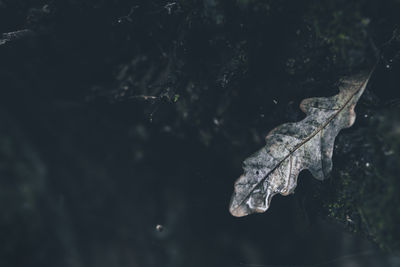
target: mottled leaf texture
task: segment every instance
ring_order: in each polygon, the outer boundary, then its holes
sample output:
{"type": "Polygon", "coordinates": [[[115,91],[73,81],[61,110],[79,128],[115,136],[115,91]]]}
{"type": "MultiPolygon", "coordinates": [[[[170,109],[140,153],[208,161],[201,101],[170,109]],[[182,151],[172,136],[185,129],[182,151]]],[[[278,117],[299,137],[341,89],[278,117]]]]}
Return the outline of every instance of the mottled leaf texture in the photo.
{"type": "Polygon", "coordinates": [[[243,162],[244,174],[235,182],[233,194],[230,205],[230,213],[234,216],[240,217],[255,213],[265,212],[269,208],[271,199],[275,194],[288,195],[294,192],[299,174],[303,169],[308,169],[316,179],[323,180],[328,176],[332,168],[332,156],[335,138],[341,129],[352,126],[356,117],[354,107],[363,93],[370,77],[371,73],[362,73],[341,80],[340,93],[331,97],[317,97],[303,100],[300,105],[301,110],[307,115],[302,121],[284,124],[272,130],[266,137],[266,145],[243,162]]]}

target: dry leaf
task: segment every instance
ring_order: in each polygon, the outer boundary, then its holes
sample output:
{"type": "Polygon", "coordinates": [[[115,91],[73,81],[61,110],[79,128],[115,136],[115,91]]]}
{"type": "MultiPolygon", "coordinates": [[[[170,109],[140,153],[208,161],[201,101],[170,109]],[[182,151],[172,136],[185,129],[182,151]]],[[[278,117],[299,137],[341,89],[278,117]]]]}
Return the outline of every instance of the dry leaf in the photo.
{"type": "Polygon", "coordinates": [[[233,194],[230,205],[230,214],[239,217],[258,212],[265,212],[270,205],[271,198],[276,194],[287,195],[293,193],[297,184],[297,177],[302,170],[308,169],[316,179],[322,180],[326,178],[332,169],[332,155],[335,138],[341,129],[352,126],[356,116],[354,110],[355,105],[364,91],[370,77],[371,73],[364,73],[342,79],[339,94],[327,98],[323,97],[304,99],[299,106],[307,115],[302,121],[293,123],[286,123],[272,130],[266,137],[266,146],[245,160],[243,164],[244,174],[235,182],[233,194]]]}

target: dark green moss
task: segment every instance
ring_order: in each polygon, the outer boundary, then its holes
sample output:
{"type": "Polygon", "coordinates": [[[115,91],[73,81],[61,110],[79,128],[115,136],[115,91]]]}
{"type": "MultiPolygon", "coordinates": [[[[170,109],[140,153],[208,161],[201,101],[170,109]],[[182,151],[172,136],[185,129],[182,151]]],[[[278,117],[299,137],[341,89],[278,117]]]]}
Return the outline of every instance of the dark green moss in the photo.
{"type": "Polygon", "coordinates": [[[341,3],[329,1],[315,1],[310,7],[309,12],[306,17],[308,18],[310,25],[313,29],[316,37],[319,42],[328,46],[332,54],[332,58],[334,62],[346,65],[352,67],[359,65],[362,60],[365,60],[365,52],[369,45],[367,31],[370,20],[366,15],[362,13],[362,8],[365,3],[361,1],[354,2],[340,1],[341,3]]]}
{"type": "Polygon", "coordinates": [[[358,129],[352,133],[339,137],[335,155],[336,170],[331,180],[326,184],[326,194],[323,198],[323,206],[328,216],[343,223],[351,231],[365,234],[383,248],[387,250],[396,250],[400,248],[400,229],[398,223],[400,219],[400,182],[399,178],[400,168],[400,111],[397,107],[392,110],[379,113],[370,118],[364,127],[358,129]]]}

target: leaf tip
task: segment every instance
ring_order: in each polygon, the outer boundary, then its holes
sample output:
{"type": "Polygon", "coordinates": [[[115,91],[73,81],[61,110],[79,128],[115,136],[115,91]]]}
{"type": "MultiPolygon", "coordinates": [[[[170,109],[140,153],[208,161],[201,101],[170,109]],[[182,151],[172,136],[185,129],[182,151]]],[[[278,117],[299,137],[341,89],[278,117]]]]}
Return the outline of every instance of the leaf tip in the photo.
{"type": "Polygon", "coordinates": [[[238,199],[237,189],[235,187],[235,190],[232,196],[229,206],[229,211],[232,216],[237,217],[242,217],[248,215],[249,213],[247,209],[246,204],[242,203],[238,199]]]}
{"type": "Polygon", "coordinates": [[[230,205],[229,210],[230,214],[235,217],[243,217],[249,214],[246,209],[242,206],[236,206],[230,205]]]}
{"type": "Polygon", "coordinates": [[[271,199],[274,194],[272,191],[268,190],[262,193],[258,190],[254,188],[247,193],[249,187],[245,185],[243,189],[243,180],[248,179],[246,175],[242,175],[235,183],[234,192],[231,199],[229,207],[229,211],[233,217],[243,217],[255,213],[263,213],[269,208],[271,199]]]}

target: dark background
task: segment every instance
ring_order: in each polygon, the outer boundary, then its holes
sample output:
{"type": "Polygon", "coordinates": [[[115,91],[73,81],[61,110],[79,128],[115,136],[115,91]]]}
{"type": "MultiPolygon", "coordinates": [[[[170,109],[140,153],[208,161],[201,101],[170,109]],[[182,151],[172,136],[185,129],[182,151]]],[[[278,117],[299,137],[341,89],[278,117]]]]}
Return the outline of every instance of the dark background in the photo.
{"type": "Polygon", "coordinates": [[[353,1],[183,0],[179,1],[99,0],[78,1],[0,0],[0,53],[0,266],[117,266],[399,266],[400,218],[399,182],[400,164],[400,70],[400,1],[353,1]],[[229,213],[228,207],[234,180],[240,176],[242,160],[264,145],[265,134],[277,125],[305,117],[297,107],[303,98],[335,94],[339,78],[376,65],[376,70],[367,89],[357,106],[358,117],[354,126],[341,132],[336,140],[333,176],[324,182],[317,181],[306,171],[300,175],[296,194],[287,197],[275,196],[270,209],[263,214],[234,219],[229,213]]]}

